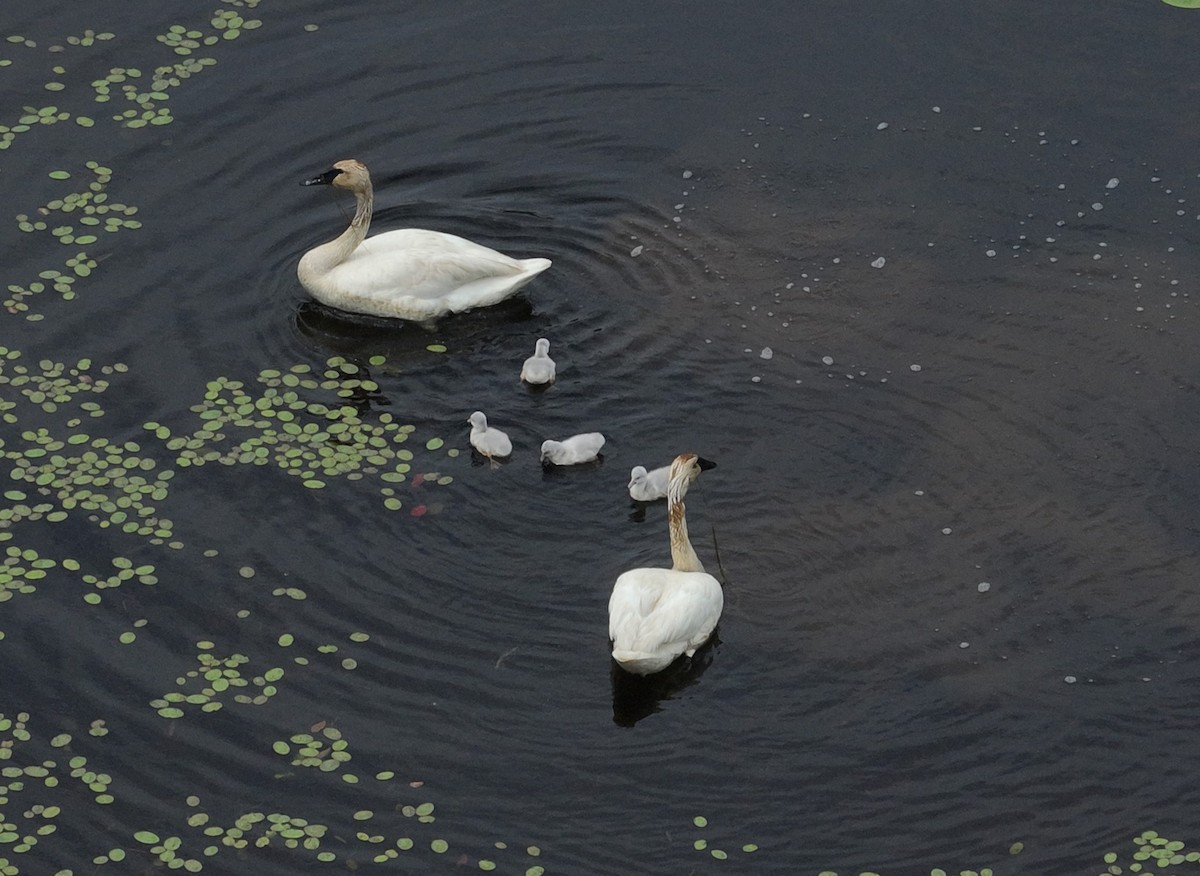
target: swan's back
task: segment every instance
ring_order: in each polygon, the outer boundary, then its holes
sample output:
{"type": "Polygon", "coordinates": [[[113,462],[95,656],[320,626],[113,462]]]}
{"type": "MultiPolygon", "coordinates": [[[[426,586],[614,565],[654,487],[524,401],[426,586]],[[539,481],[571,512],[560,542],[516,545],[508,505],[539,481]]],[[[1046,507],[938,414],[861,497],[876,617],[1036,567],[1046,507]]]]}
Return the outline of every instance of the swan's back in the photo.
{"type": "Polygon", "coordinates": [[[613,642],[613,658],[627,670],[640,674],[649,674],[665,668],[681,654],[691,655],[712,635],[723,609],[723,590],[714,576],[703,572],[684,572],[671,569],[639,568],[623,573],[616,581],[609,601],[609,635],[613,642]]]}

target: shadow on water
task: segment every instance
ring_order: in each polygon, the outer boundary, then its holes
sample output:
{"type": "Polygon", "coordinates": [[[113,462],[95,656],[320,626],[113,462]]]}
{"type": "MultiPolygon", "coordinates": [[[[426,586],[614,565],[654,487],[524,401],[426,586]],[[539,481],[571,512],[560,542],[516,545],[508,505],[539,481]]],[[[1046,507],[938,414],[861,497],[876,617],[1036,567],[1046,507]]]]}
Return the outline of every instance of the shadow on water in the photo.
{"type": "Polygon", "coordinates": [[[483,309],[469,311],[426,323],[421,323],[356,314],[330,307],[312,300],[302,302],[296,309],[294,317],[297,331],[321,350],[344,355],[378,354],[394,361],[426,356],[429,344],[449,342],[460,346],[482,334],[494,332],[497,324],[526,322],[533,317],[533,307],[527,296],[518,296],[483,309]]]}
{"type": "Polygon", "coordinates": [[[704,645],[691,657],[682,656],[663,671],[647,676],[633,675],[612,662],[611,675],[614,723],[623,727],[632,727],[645,718],[659,711],[662,701],[672,699],[682,691],[696,683],[711,665],[716,647],[719,643],[719,627],[704,645]]]}

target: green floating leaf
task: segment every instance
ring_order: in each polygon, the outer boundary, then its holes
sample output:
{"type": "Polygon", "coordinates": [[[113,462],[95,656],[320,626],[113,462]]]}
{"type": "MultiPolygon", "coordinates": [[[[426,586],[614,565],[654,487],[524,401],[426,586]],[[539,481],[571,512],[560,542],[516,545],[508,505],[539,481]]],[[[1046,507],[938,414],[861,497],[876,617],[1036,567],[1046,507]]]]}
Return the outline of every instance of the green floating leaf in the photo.
{"type": "Polygon", "coordinates": [[[134,834],[134,839],[144,844],[151,845],[159,844],[160,840],[158,835],[150,831],[139,831],[134,834]]]}
{"type": "Polygon", "coordinates": [[[49,178],[57,180],[64,180],[69,179],[71,175],[68,171],[56,170],[48,173],[49,178]]]}
{"type": "Polygon", "coordinates": [[[440,839],[435,839],[430,843],[430,847],[433,852],[440,854],[447,852],[450,845],[444,840],[440,839]]]}
{"type": "Polygon", "coordinates": [[[1162,0],[1169,5],[1180,8],[1200,8],[1200,0],[1162,0]]]}
{"type": "Polygon", "coordinates": [[[426,348],[429,352],[438,353],[443,353],[447,351],[447,347],[442,344],[429,344],[426,348]]]}
{"type": "Polygon", "coordinates": [[[432,451],[439,449],[444,445],[444,440],[440,438],[430,438],[426,443],[426,449],[432,451]]]}
{"type": "Polygon", "coordinates": [[[707,826],[708,824],[706,817],[702,816],[697,816],[693,818],[693,824],[697,827],[702,828],[707,826]]]}

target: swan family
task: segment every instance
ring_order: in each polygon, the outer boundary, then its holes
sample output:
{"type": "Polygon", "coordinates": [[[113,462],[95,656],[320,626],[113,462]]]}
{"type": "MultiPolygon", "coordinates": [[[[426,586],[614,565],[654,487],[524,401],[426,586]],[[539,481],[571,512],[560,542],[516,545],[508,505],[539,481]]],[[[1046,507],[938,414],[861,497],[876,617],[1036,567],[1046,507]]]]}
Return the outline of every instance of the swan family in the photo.
{"type": "MultiPolygon", "coordinates": [[[[297,265],[297,276],[304,289],[320,303],[352,313],[425,322],[454,313],[495,304],[513,295],[552,264],[545,258],[516,259],[456,235],[410,227],[367,237],[373,210],[373,188],[368,168],[358,160],[338,160],[325,172],[301,184],[327,185],[353,193],[357,208],[348,228],[335,239],[306,251],[297,265]]],[[[693,453],[683,453],[668,466],[648,471],[643,465],[632,468],[628,489],[631,499],[642,503],[666,498],[672,568],[635,568],[617,577],[608,604],[612,660],[629,673],[646,676],[664,670],[683,654],[689,657],[711,637],[724,608],[721,583],[705,570],[689,540],[683,498],[700,473],[715,465],[693,453]]],[[[597,461],[606,439],[600,432],[585,432],[559,440],[545,439],[539,451],[543,465],[570,466],[597,461]]],[[[482,410],[469,416],[471,447],[492,462],[511,456],[514,444],[503,430],[490,425],[482,410]]],[[[550,340],[541,337],[520,371],[520,380],[531,387],[547,387],[556,380],[556,363],[549,357],[550,340]]]]}

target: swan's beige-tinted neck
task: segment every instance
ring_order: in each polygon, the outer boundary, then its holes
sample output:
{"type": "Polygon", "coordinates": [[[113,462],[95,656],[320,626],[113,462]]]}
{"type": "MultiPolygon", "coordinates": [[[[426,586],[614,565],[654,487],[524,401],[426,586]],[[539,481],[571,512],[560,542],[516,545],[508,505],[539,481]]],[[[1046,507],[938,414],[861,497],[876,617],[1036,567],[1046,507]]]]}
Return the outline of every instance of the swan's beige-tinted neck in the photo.
{"type": "Polygon", "coordinates": [[[373,190],[368,178],[363,187],[356,188],[354,192],[356,199],[356,212],[348,228],[336,239],[310,250],[301,261],[299,270],[310,277],[324,275],[349,258],[367,236],[373,212],[373,190]]]}
{"type": "Polygon", "coordinates": [[[674,570],[686,572],[704,572],[704,568],[690,542],[686,521],[684,499],[688,485],[688,480],[686,476],[673,478],[668,487],[668,516],[671,550],[674,570]]]}

